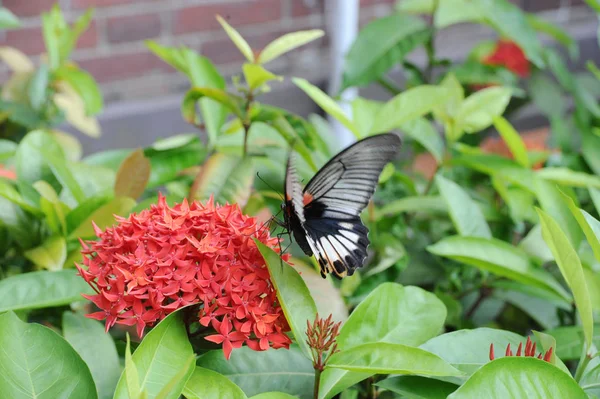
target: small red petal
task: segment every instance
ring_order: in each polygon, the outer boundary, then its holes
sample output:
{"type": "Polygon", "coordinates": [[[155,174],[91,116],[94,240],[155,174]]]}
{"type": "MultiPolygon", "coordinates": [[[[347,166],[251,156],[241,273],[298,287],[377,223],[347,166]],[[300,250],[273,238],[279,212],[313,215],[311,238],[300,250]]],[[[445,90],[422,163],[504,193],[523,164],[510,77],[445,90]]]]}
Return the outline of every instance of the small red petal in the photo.
{"type": "Polygon", "coordinates": [[[490,360],[494,360],[494,347],[492,342],[490,345],[489,354],[489,356],[490,360]]]}

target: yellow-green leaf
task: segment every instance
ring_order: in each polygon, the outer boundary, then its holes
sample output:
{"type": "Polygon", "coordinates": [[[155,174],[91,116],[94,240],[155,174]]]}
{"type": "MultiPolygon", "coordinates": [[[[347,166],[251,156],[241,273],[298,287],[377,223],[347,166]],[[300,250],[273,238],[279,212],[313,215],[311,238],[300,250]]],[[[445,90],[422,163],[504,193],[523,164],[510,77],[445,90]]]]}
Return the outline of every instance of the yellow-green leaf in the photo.
{"type": "Polygon", "coordinates": [[[586,350],[590,353],[593,333],[593,319],[591,302],[580,259],[568,238],[559,225],[549,214],[536,207],[539,216],[542,228],[542,235],[549,247],[562,274],[573,293],[577,308],[582,321],[583,329],[586,341],[586,350]]]}
{"type": "Polygon", "coordinates": [[[306,80],[301,78],[294,78],[291,80],[325,111],[336,119],[349,130],[358,138],[360,138],[360,133],[357,127],[348,119],[343,110],[335,101],[320,89],[310,83],[306,80]]]}
{"type": "Polygon", "coordinates": [[[493,122],[495,127],[507,145],[516,161],[523,166],[528,168],[530,165],[526,147],[522,139],[519,134],[505,118],[499,116],[494,118],[493,122]]]}
{"type": "Polygon", "coordinates": [[[229,37],[236,46],[249,62],[254,62],[254,55],[252,49],[243,37],[218,14],[216,17],[218,21],[226,32],[229,37]]]}
{"type": "Polygon", "coordinates": [[[257,63],[264,64],[279,57],[283,54],[323,36],[324,32],[319,29],[314,29],[310,30],[300,31],[286,34],[276,39],[270,43],[261,51],[256,60],[257,63]]]}
{"type": "Polygon", "coordinates": [[[280,76],[276,75],[265,69],[261,65],[255,64],[246,63],[242,66],[245,79],[250,89],[254,90],[261,87],[266,83],[272,80],[277,80],[281,81],[284,79],[280,76]]]}
{"type": "Polygon", "coordinates": [[[22,73],[28,73],[34,71],[34,66],[30,59],[23,53],[19,50],[12,47],[4,46],[0,48],[0,58],[13,72],[22,73]]]}
{"type": "Polygon", "coordinates": [[[25,257],[32,261],[37,267],[52,271],[61,270],[65,262],[67,255],[67,249],[64,237],[54,236],[49,238],[39,246],[25,252],[25,257]]]}

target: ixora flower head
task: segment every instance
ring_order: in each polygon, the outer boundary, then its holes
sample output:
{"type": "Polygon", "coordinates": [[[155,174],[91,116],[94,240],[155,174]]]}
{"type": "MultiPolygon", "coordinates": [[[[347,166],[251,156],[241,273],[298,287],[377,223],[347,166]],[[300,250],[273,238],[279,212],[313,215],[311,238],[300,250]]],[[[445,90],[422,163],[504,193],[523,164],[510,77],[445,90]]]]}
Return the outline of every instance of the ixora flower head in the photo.
{"type": "MultiPolygon", "coordinates": [[[[553,349],[552,347],[544,353],[543,352],[536,356],[536,343],[531,341],[530,337],[528,337],[526,343],[524,350],[523,349],[522,343],[523,342],[519,343],[516,353],[517,358],[521,356],[528,357],[536,357],[541,360],[548,362],[550,362],[552,358],[553,349]]],[[[492,342],[490,345],[489,357],[491,361],[495,359],[494,347],[492,342]]],[[[513,356],[513,353],[511,349],[510,344],[508,344],[505,352],[505,356],[513,356]]]]}
{"type": "Polygon", "coordinates": [[[501,38],[496,44],[495,49],[487,57],[483,59],[483,63],[489,65],[494,65],[503,66],[519,76],[524,78],[530,75],[530,65],[523,51],[515,42],[501,38]]]}
{"type": "Polygon", "coordinates": [[[172,208],[168,206],[164,197],[160,196],[157,204],[137,214],[131,214],[128,218],[116,217],[118,225],[101,230],[95,226],[98,241],[82,242],[83,265],[77,265],[79,273],[95,291],[95,295],[85,296],[100,308],[100,312],[92,313],[87,317],[106,321],[106,330],[116,324],[136,325],[140,338],[146,327],[152,326],[173,311],[190,304],[200,304],[198,319],[201,325],[212,328],[217,332],[204,338],[209,341],[222,345],[225,356],[229,360],[232,349],[240,347],[245,343],[254,350],[289,347],[291,340],[285,333],[290,329],[276,297],[276,293],[263,258],[251,237],[277,250],[279,239],[270,237],[268,229],[260,229],[255,219],[244,215],[237,205],[215,205],[212,198],[204,205],[198,202],[177,204],[172,208]]]}

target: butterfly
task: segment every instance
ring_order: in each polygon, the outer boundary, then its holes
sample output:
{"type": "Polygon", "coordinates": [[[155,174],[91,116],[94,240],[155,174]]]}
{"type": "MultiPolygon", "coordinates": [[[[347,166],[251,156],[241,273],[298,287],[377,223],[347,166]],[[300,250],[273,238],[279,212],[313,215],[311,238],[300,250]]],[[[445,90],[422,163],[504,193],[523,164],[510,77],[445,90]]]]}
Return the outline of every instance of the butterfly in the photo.
{"type": "Polygon", "coordinates": [[[324,279],[329,272],[340,278],[352,275],[357,268],[361,267],[367,256],[368,238],[368,230],[361,221],[360,214],[372,197],[384,166],[394,158],[400,149],[401,141],[397,135],[389,133],[366,137],[343,150],[321,168],[302,190],[291,154],[288,160],[284,188],[286,201],[282,204],[285,228],[293,233],[295,240],[307,256],[314,255],[320,265],[321,275],[324,279]]]}

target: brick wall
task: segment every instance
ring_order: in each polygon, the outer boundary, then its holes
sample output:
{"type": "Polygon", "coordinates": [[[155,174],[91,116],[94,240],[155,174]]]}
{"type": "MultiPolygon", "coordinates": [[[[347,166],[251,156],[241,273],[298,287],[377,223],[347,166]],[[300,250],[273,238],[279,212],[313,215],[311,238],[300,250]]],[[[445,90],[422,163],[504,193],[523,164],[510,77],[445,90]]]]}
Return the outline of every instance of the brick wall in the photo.
{"type": "MultiPolygon", "coordinates": [[[[226,75],[238,71],[243,58],[221,29],[214,16],[219,13],[235,26],[254,48],[260,48],[281,34],[302,29],[325,28],[325,11],[327,0],[0,0],[1,4],[21,18],[23,25],[21,29],[0,32],[0,44],[17,47],[29,55],[36,57],[44,50],[39,15],[58,1],[70,22],[91,6],[97,9],[91,27],[81,38],[72,58],[93,74],[100,83],[107,102],[157,97],[181,92],[187,88],[187,81],[146,49],[143,40],[152,39],[168,45],[187,45],[212,59],[226,75]]],[[[322,72],[327,69],[326,56],[327,37],[274,61],[269,67],[279,73],[310,77],[311,73],[322,72]]],[[[361,0],[360,20],[362,25],[375,17],[386,15],[392,8],[394,0],[361,0]]],[[[528,10],[535,11],[572,4],[579,4],[583,0],[512,0],[528,10]]],[[[0,65],[0,81],[7,76],[6,66],[0,65]]]]}

